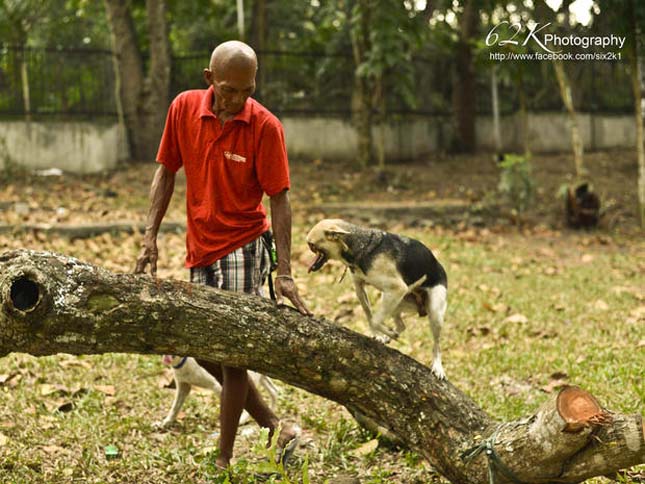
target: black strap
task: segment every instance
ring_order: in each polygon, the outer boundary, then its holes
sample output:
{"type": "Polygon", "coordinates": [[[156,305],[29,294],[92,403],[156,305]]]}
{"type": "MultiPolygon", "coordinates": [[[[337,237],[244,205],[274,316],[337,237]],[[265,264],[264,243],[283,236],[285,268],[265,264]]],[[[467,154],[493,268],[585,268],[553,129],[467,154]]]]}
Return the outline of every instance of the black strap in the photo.
{"type": "Polygon", "coordinates": [[[272,273],[277,267],[277,255],[274,243],[272,232],[269,230],[262,234],[261,238],[264,246],[269,256],[270,264],[270,270],[268,276],[268,282],[270,298],[274,301],[277,300],[274,288],[272,273]]]}
{"type": "Polygon", "coordinates": [[[177,366],[173,366],[174,369],[181,369],[184,365],[189,357],[185,356],[180,360],[180,362],[177,366]]]}

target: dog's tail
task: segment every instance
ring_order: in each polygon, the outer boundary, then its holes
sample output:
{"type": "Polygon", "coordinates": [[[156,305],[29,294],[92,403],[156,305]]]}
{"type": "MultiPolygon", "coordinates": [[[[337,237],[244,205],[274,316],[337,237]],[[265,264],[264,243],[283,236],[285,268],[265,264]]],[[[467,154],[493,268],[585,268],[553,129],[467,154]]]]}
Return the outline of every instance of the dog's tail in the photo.
{"type": "Polygon", "coordinates": [[[423,275],[421,278],[412,284],[408,286],[408,289],[407,294],[411,293],[424,283],[427,278],[427,275],[423,275]]]}

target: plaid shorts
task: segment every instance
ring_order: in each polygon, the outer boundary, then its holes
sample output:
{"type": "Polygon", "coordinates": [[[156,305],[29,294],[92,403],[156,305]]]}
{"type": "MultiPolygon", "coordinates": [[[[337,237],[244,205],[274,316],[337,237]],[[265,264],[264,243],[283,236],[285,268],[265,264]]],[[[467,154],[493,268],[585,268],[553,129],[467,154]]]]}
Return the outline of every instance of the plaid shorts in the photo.
{"type": "Polygon", "coordinates": [[[194,283],[203,284],[221,289],[264,296],[263,285],[269,273],[270,267],[270,256],[261,236],[253,241],[223,257],[209,266],[190,268],[190,281],[194,283]]]}

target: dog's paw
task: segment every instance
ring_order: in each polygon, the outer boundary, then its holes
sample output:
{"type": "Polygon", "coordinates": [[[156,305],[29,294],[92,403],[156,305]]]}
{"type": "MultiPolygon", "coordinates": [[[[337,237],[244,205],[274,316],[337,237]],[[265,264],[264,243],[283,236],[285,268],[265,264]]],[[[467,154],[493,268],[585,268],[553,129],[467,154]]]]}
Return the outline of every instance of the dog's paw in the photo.
{"type": "Polygon", "coordinates": [[[386,345],[391,341],[391,338],[389,336],[385,335],[376,335],[378,336],[374,336],[374,339],[379,342],[386,345]]]}
{"type": "Polygon", "coordinates": [[[431,369],[433,373],[438,379],[443,380],[446,378],[445,372],[442,365],[441,361],[434,361],[432,365],[431,369]]]}
{"type": "Polygon", "coordinates": [[[165,420],[153,422],[152,427],[155,430],[166,430],[172,426],[173,422],[174,421],[167,419],[163,419],[165,420]]]}

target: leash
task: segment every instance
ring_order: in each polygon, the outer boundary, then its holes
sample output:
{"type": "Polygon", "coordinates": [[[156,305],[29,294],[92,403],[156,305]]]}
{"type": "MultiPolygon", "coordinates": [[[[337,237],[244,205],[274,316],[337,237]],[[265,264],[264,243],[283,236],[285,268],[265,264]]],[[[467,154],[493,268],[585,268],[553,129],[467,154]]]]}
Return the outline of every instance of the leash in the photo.
{"type": "Polygon", "coordinates": [[[270,298],[274,301],[277,300],[275,292],[274,287],[272,272],[276,270],[278,264],[277,257],[277,253],[274,242],[274,239],[271,231],[269,229],[261,235],[262,242],[269,255],[270,263],[270,270],[268,276],[268,282],[270,298]]]}
{"type": "Polygon", "coordinates": [[[183,356],[178,365],[172,367],[175,369],[180,369],[183,367],[186,362],[188,358],[187,356],[183,356]]]}
{"type": "Polygon", "coordinates": [[[490,437],[484,440],[479,444],[463,452],[460,457],[467,465],[484,451],[488,461],[488,470],[489,484],[496,484],[496,475],[500,474],[510,481],[514,484],[524,484],[501,459],[494,449],[498,435],[502,428],[506,424],[499,424],[490,437]]]}

